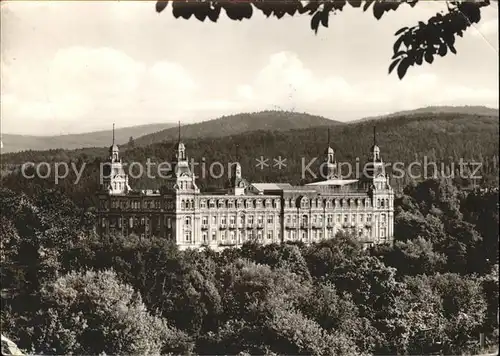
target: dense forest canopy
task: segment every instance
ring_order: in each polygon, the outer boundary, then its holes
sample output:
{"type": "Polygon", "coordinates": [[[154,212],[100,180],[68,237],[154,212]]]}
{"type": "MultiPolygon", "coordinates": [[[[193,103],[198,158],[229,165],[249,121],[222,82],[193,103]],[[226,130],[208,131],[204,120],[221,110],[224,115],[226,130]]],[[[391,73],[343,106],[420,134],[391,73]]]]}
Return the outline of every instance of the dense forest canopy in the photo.
{"type": "MultiPolygon", "coordinates": [[[[404,0],[398,1],[376,0],[338,0],[334,1],[326,0],[286,0],[282,1],[270,0],[197,0],[171,1],[159,0],[156,4],[156,11],[161,12],[167,8],[168,3],[172,2],[172,13],[175,18],[189,19],[194,18],[200,21],[208,20],[217,22],[223,9],[230,20],[250,19],[255,9],[268,17],[273,16],[279,19],[287,15],[291,16],[306,15],[311,17],[310,27],[317,33],[319,27],[328,27],[330,16],[339,13],[347,6],[358,8],[363,11],[372,11],[375,18],[379,21],[386,12],[396,11],[403,6],[415,7],[421,0],[404,0]]],[[[481,10],[491,5],[490,0],[480,1],[459,0],[444,2],[443,10],[428,19],[423,19],[416,24],[409,24],[395,32],[396,39],[394,44],[392,61],[389,67],[389,74],[396,68],[398,76],[402,80],[410,66],[421,65],[425,62],[432,64],[436,57],[443,57],[451,53],[456,54],[455,41],[457,36],[462,37],[469,28],[481,20],[481,10]]]]}
{"type": "Polygon", "coordinates": [[[140,239],[136,236],[99,238],[93,232],[93,214],[78,207],[65,195],[54,189],[41,189],[30,196],[0,188],[0,204],[2,303],[1,319],[3,332],[23,349],[39,354],[287,354],[302,355],[431,354],[473,354],[480,351],[480,333],[485,334],[486,346],[496,346],[498,334],[498,191],[464,192],[444,178],[408,186],[395,203],[395,243],[366,250],[352,237],[341,233],[333,239],[308,246],[299,243],[261,246],[247,243],[240,249],[193,251],[179,251],[171,242],[155,238],[140,239]]]}

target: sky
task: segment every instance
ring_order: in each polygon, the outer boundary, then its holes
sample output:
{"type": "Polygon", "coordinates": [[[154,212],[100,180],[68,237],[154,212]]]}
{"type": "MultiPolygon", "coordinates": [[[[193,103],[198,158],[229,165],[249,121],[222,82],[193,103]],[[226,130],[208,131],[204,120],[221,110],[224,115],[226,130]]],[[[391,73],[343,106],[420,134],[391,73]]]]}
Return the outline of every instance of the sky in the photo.
{"type": "Polygon", "coordinates": [[[159,15],[155,10],[155,3],[146,1],[37,1],[1,1],[1,132],[34,135],[55,135],[110,129],[113,122],[122,127],[152,123],[193,123],[235,113],[275,109],[310,113],[344,121],[433,105],[482,105],[498,108],[498,3],[482,11],[482,20],[455,42],[458,54],[436,59],[432,65],[411,67],[402,81],[388,71],[396,31],[403,26],[411,26],[445,9],[445,1],[420,2],[415,8],[405,6],[376,20],[371,13],[346,6],[345,10],[331,18],[329,28],[320,28],[317,35],[310,29],[310,16],[268,18],[255,11],[251,20],[231,21],[224,14],[217,23],[175,19],[171,13],[171,4],[159,15]]]}

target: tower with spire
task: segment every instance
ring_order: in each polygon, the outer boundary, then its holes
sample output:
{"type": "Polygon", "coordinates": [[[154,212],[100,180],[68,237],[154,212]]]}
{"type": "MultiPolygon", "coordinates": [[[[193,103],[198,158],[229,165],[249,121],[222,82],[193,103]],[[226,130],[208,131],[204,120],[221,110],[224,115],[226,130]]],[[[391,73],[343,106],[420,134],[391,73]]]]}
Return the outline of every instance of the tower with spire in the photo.
{"type": "Polygon", "coordinates": [[[394,192],[390,184],[388,175],[386,174],[385,165],[382,159],[380,147],[377,144],[377,137],[376,126],[373,127],[373,144],[371,147],[368,161],[365,168],[365,175],[363,179],[368,186],[368,193],[371,197],[373,209],[372,232],[372,237],[378,242],[385,242],[391,240],[393,235],[394,209],[393,203],[394,199],[394,192]]]}
{"type": "Polygon", "coordinates": [[[229,188],[231,193],[235,195],[245,195],[245,189],[250,185],[242,176],[242,170],[241,165],[239,161],[240,157],[239,156],[239,146],[240,145],[236,144],[236,162],[231,163],[234,167],[231,171],[227,188],[229,188]]]}
{"type": "Polygon", "coordinates": [[[174,211],[167,211],[167,217],[172,220],[172,236],[178,246],[192,246],[192,244],[199,243],[199,235],[197,232],[200,227],[200,216],[198,212],[198,196],[200,191],[196,184],[194,173],[191,171],[185,146],[181,139],[181,126],[179,121],[178,132],[178,140],[174,147],[174,153],[170,171],[165,186],[164,193],[169,201],[173,203],[174,211]]]}
{"type": "Polygon", "coordinates": [[[327,133],[328,137],[327,140],[328,144],[325,153],[327,173],[326,178],[328,180],[338,178],[337,165],[337,163],[335,157],[335,152],[330,143],[330,130],[328,127],[328,131],[327,133]]]}
{"type": "Polygon", "coordinates": [[[377,142],[376,125],[373,128],[373,144],[370,150],[369,159],[367,163],[366,171],[366,175],[371,184],[374,188],[379,189],[386,189],[389,185],[388,177],[386,175],[384,162],[382,160],[379,145],[378,147],[377,142]]]}
{"type": "Polygon", "coordinates": [[[111,195],[117,195],[124,194],[128,193],[131,189],[128,182],[128,176],[125,171],[123,167],[122,161],[119,155],[119,148],[115,141],[115,125],[113,122],[112,137],[112,144],[109,149],[109,159],[103,168],[102,187],[111,195]]]}
{"type": "Polygon", "coordinates": [[[170,184],[169,185],[174,191],[179,192],[200,192],[195,182],[195,176],[190,168],[185,146],[181,140],[181,127],[179,121],[178,132],[178,140],[174,147],[174,154],[171,171],[169,175],[170,184]]]}

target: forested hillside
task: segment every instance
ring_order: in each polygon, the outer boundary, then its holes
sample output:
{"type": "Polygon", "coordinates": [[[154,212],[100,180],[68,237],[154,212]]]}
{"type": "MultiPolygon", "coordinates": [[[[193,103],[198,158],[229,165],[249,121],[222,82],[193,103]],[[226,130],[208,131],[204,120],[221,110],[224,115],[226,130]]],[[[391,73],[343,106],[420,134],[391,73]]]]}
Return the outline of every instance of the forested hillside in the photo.
{"type": "MultiPolygon", "coordinates": [[[[301,113],[281,111],[263,111],[254,113],[244,113],[226,116],[216,119],[193,124],[185,125],[181,126],[181,134],[184,139],[193,139],[218,137],[222,137],[241,134],[259,130],[266,131],[285,131],[293,129],[300,129],[337,124],[341,123],[319,116],[312,115],[305,113],[301,113]]],[[[177,140],[178,134],[178,128],[171,128],[138,138],[135,142],[136,145],[145,146],[166,141],[177,140]]]]}
{"type": "MultiPolygon", "coordinates": [[[[109,130],[99,131],[77,134],[42,136],[37,136],[1,133],[2,142],[3,144],[2,153],[15,152],[30,150],[70,149],[74,149],[86,147],[102,147],[110,144],[112,137],[112,122],[110,119],[109,124],[109,130]]],[[[164,124],[149,124],[115,129],[115,141],[119,144],[128,144],[130,137],[134,138],[139,137],[171,127],[176,125],[168,122],[164,124]]]]}
{"type": "Polygon", "coordinates": [[[486,346],[495,347],[498,337],[498,191],[483,193],[461,191],[448,180],[440,179],[409,186],[395,204],[395,244],[365,250],[350,236],[341,233],[333,239],[308,246],[299,243],[261,246],[252,244],[218,253],[209,250],[182,252],[164,239],[130,237],[105,239],[94,236],[92,226],[95,218],[91,212],[82,210],[56,190],[42,190],[31,196],[0,188],[0,209],[2,301],[2,333],[33,354],[149,355],[153,354],[290,355],[347,355],[480,354],[480,333],[485,334],[486,346]]]}
{"type": "MultiPolygon", "coordinates": [[[[489,116],[442,114],[438,116],[417,115],[389,118],[377,121],[377,143],[381,148],[382,159],[389,163],[401,162],[401,166],[406,168],[413,162],[437,162],[439,173],[449,174],[453,162],[457,170],[461,158],[466,162],[479,162],[482,168],[475,174],[484,177],[473,181],[465,180],[464,184],[498,186],[498,138],[499,132],[498,117],[489,116]]],[[[228,162],[240,161],[246,178],[254,182],[284,181],[296,184],[313,180],[310,175],[302,176],[303,167],[316,157],[310,168],[314,172],[318,171],[327,143],[327,126],[281,132],[260,131],[220,138],[184,139],[188,156],[199,164],[193,170],[201,177],[197,180],[202,189],[221,187],[226,183],[228,175],[216,179],[210,177],[209,167],[214,162],[221,162],[227,174],[228,162]],[[259,157],[269,158],[269,166],[262,169],[256,166],[259,157]],[[286,167],[273,167],[273,158],[286,158],[286,167]],[[206,169],[202,171],[203,161],[206,169]]],[[[98,188],[99,172],[99,163],[108,157],[108,148],[71,150],[31,151],[2,155],[4,175],[2,182],[5,186],[15,190],[34,191],[38,186],[51,187],[55,185],[53,177],[45,179],[26,179],[21,177],[19,172],[12,174],[4,174],[24,162],[73,162],[78,167],[86,163],[84,173],[78,184],[74,184],[75,176],[71,173],[57,184],[79,204],[92,205],[91,197],[98,188]]],[[[355,170],[356,158],[360,159],[361,172],[373,140],[373,124],[367,121],[354,124],[330,126],[331,145],[336,149],[338,162],[351,162],[355,170]]],[[[176,139],[167,142],[121,150],[123,161],[145,163],[148,157],[152,163],[171,162],[176,139]]],[[[419,181],[434,174],[434,166],[430,165],[427,172],[415,165],[412,170],[415,180],[406,174],[399,179],[393,171],[392,184],[398,190],[414,180],[419,181]]],[[[131,180],[132,187],[156,189],[164,183],[162,179],[150,179],[145,176],[131,180]]],[[[214,172],[219,173],[218,167],[214,172]]]]}
{"type": "Polygon", "coordinates": [[[410,110],[397,112],[385,115],[369,117],[358,120],[363,121],[380,119],[394,117],[402,116],[421,115],[436,115],[445,114],[470,115],[493,116],[499,116],[499,110],[483,106],[431,106],[410,110]]]}

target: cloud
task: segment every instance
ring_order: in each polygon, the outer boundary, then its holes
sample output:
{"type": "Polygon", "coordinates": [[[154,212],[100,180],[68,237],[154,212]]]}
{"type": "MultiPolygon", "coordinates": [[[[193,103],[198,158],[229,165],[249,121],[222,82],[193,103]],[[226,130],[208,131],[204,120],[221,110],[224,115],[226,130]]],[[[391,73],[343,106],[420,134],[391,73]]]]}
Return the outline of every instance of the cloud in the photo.
{"type": "Polygon", "coordinates": [[[48,76],[49,83],[48,94],[51,101],[56,102],[67,95],[79,97],[83,100],[96,101],[108,100],[110,97],[128,95],[136,90],[145,71],[145,66],[137,62],[122,52],[109,48],[70,47],[57,52],[50,66],[48,76]]]}
{"type": "Polygon", "coordinates": [[[15,64],[9,65],[2,64],[2,115],[4,130],[17,132],[26,127],[25,122],[40,121],[72,121],[79,126],[82,119],[98,122],[105,118],[123,119],[122,125],[142,124],[142,118],[168,119],[168,114],[178,112],[189,105],[199,87],[186,68],[179,64],[166,61],[155,62],[149,66],[132,58],[125,53],[111,48],[92,48],[77,46],[59,50],[49,63],[32,72],[38,74],[31,78],[22,72],[24,68],[15,64]],[[36,84],[31,86],[25,84],[32,82],[36,84]]]}
{"type": "Polygon", "coordinates": [[[274,108],[315,113],[342,120],[356,118],[394,111],[416,108],[431,105],[487,105],[498,107],[498,91],[477,87],[458,85],[452,82],[444,82],[436,75],[429,71],[431,67],[416,67],[401,81],[395,75],[373,74],[357,82],[347,81],[333,66],[328,77],[319,75],[312,69],[307,67],[296,54],[289,52],[280,52],[270,56],[268,62],[257,74],[252,82],[238,87],[236,92],[241,101],[255,109],[274,108]]]}
{"type": "Polygon", "coordinates": [[[257,73],[255,80],[251,83],[243,85],[237,88],[237,93],[241,99],[253,102],[254,106],[274,106],[286,109],[297,106],[309,106],[317,102],[333,96],[341,97],[343,101],[349,101],[353,99],[353,89],[341,76],[332,76],[324,78],[319,77],[310,69],[306,67],[296,54],[284,51],[271,55],[266,66],[257,73]]]}

